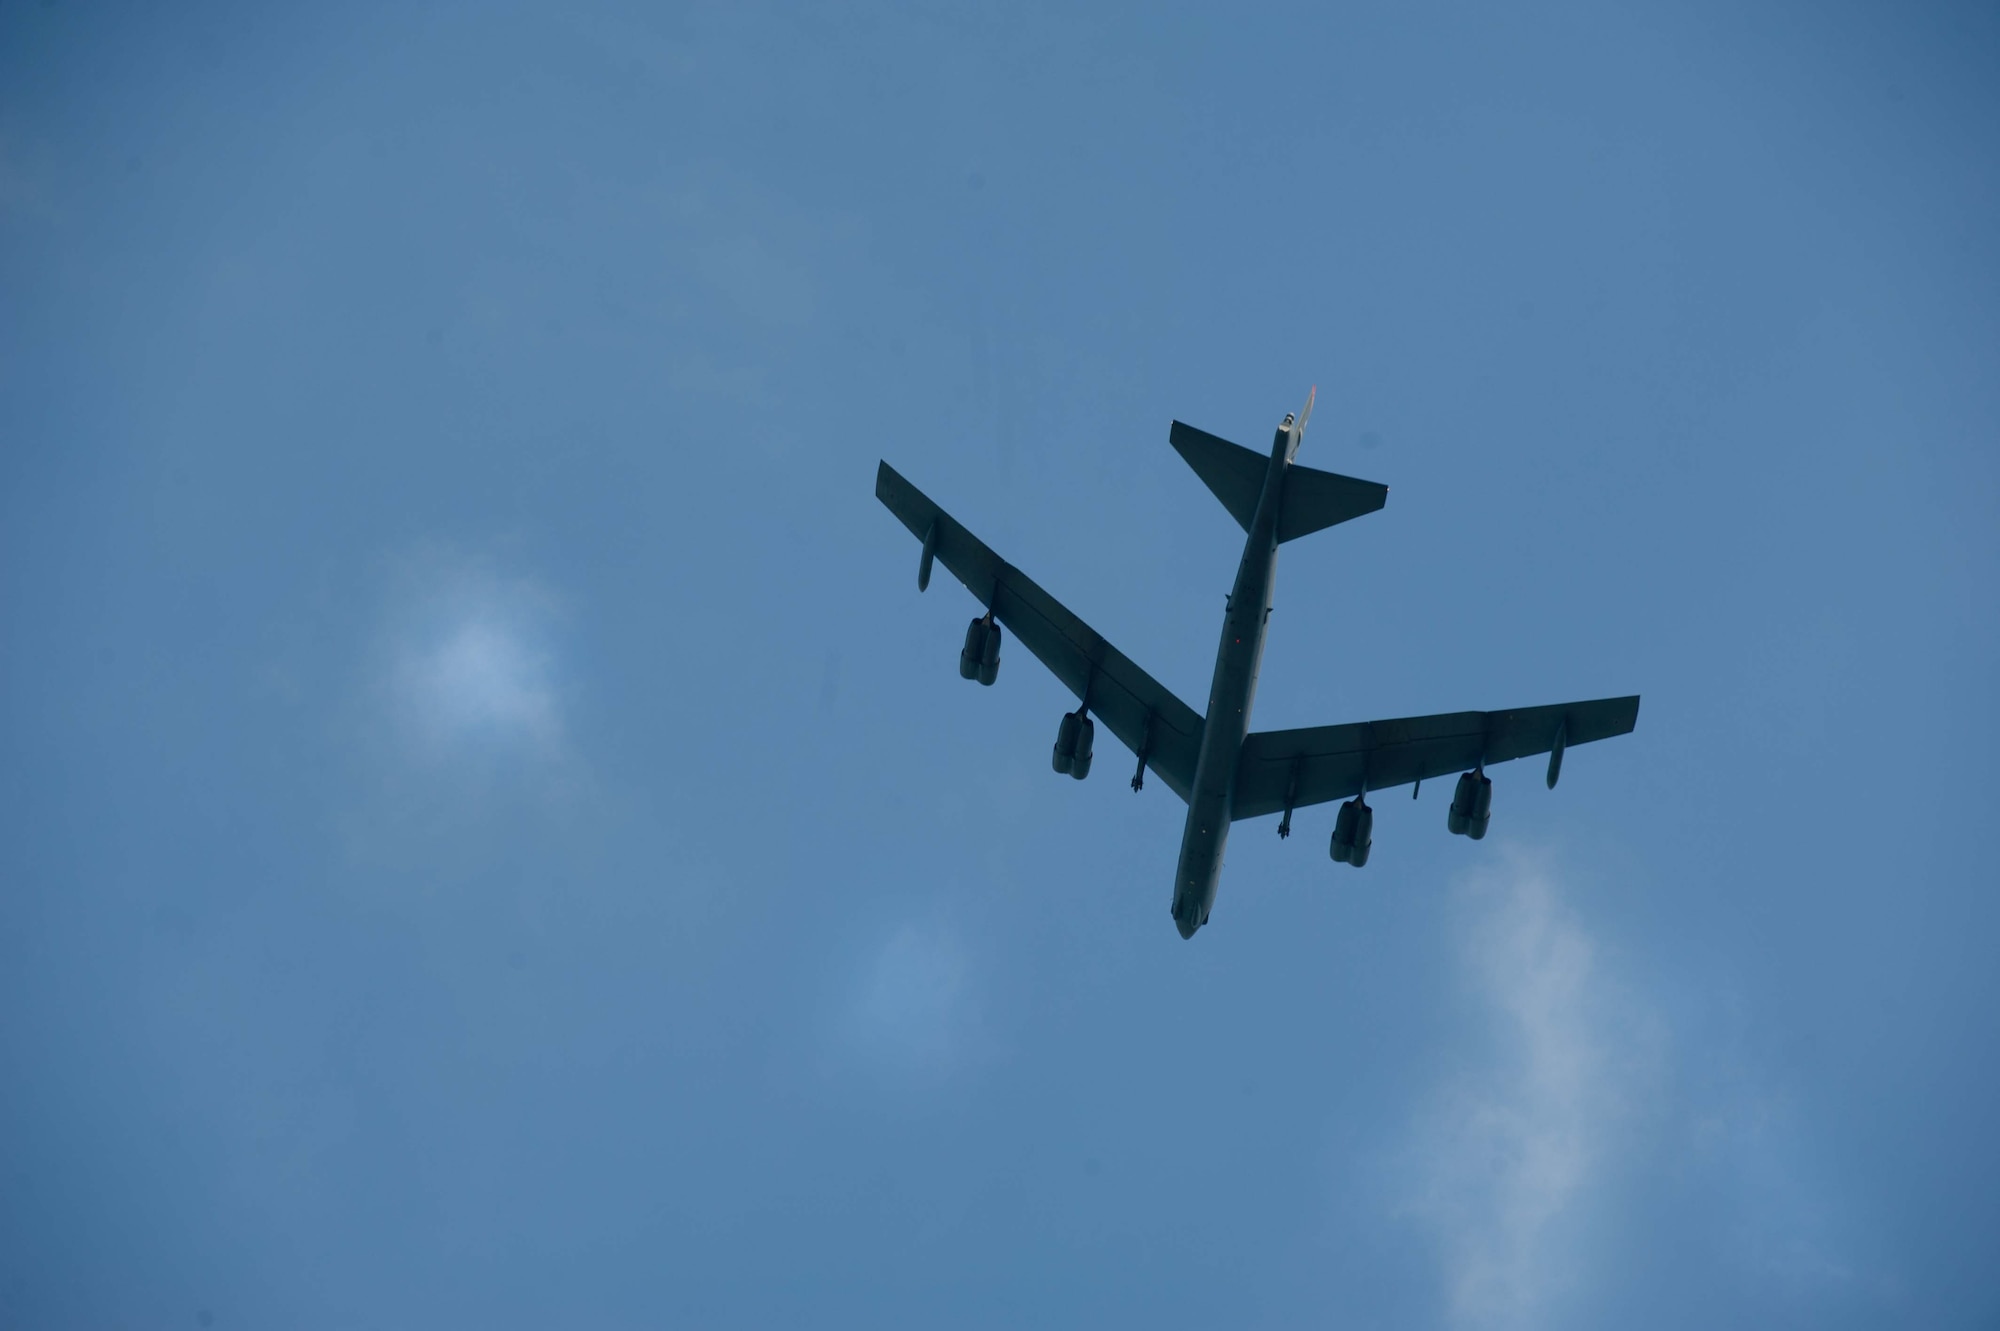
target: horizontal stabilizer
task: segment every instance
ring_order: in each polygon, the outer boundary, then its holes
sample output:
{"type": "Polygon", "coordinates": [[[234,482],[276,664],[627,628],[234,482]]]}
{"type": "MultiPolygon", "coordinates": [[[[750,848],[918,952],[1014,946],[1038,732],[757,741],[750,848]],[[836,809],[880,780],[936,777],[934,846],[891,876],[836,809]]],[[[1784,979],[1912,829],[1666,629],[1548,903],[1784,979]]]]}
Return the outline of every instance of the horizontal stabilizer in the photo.
{"type": "Polygon", "coordinates": [[[1277,539],[1282,543],[1384,508],[1388,486],[1293,464],[1287,471],[1277,539]]]}
{"type": "Polygon", "coordinates": [[[1270,464],[1268,457],[1175,420],[1170,429],[1170,443],[1247,532],[1252,524],[1270,464]]]}

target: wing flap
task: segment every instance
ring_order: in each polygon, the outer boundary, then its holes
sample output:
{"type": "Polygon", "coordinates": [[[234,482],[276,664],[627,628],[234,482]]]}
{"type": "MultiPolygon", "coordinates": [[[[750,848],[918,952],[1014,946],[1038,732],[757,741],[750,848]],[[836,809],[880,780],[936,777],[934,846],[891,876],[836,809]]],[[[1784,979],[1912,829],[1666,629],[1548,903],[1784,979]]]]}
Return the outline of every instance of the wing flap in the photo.
{"type": "Polygon", "coordinates": [[[1467,770],[1483,762],[1489,765],[1551,751],[1560,728],[1568,747],[1631,732],[1635,727],[1640,697],[1631,696],[1494,712],[1467,712],[1256,733],[1246,737],[1239,759],[1233,817],[1238,820],[1283,811],[1289,790],[1293,808],[1355,796],[1363,789],[1378,790],[1467,770]]]}
{"type": "Polygon", "coordinates": [[[1185,801],[1191,791],[1203,724],[1201,717],[1038,585],[999,556],[883,461],[878,468],[876,496],[920,540],[936,530],[935,558],[995,614],[995,618],[1080,699],[1087,693],[1090,712],[1135,754],[1144,750],[1148,767],[1185,801]]]}

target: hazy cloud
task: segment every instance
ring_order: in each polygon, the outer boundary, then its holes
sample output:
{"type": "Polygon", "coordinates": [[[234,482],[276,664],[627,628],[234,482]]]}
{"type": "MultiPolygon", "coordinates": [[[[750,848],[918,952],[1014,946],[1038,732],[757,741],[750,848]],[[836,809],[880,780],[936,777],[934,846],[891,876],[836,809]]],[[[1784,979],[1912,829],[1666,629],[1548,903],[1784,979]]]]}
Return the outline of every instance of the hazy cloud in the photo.
{"type": "Polygon", "coordinates": [[[575,666],[566,654],[560,600],[545,582],[521,572],[501,572],[497,561],[433,547],[393,563],[382,616],[362,659],[361,678],[337,740],[355,765],[353,799],[340,814],[351,850],[369,860],[428,867],[434,880],[489,873],[520,858],[529,839],[554,834],[568,836],[603,799],[567,725],[568,702],[576,695],[575,666]]]}
{"type": "Polygon", "coordinates": [[[1565,899],[1561,874],[1543,859],[1516,850],[1459,883],[1452,918],[1465,992],[1475,1005],[1470,1038],[1455,1052],[1459,1069],[1438,1086],[1418,1114],[1407,1160],[1404,1211],[1431,1231],[1438,1245],[1449,1321],[1460,1327],[1501,1328],[1556,1324],[1562,1295],[1585,1287],[1603,1226],[1639,1223],[1627,1205],[1632,1183],[1668,1177],[1715,1200],[1710,1229],[1734,1261],[1777,1306],[1810,1306],[1830,1299],[1894,1299],[1897,1280],[1849,1259],[1853,1226],[1833,1192],[1834,1179],[1810,1158],[1810,1135],[1783,1092],[1750,1072],[1733,1036],[1706,1027],[1677,1033],[1667,1026],[1660,1005],[1606,963],[1604,944],[1565,899]]]}
{"type": "Polygon", "coordinates": [[[1630,1051],[1647,1047],[1646,1024],[1601,973],[1598,944],[1563,902],[1546,867],[1515,853],[1462,884],[1457,905],[1463,970],[1469,990],[1488,1015],[1486,1048],[1440,1091],[1420,1121],[1414,1153],[1416,1190],[1410,1209],[1434,1228],[1444,1257],[1450,1315],[1456,1325],[1504,1327],[1536,1323],[1552,1296],[1577,1275],[1559,1230],[1597,1174],[1612,1121],[1621,1114],[1638,1067],[1630,1051]]]}
{"type": "Polygon", "coordinates": [[[848,1012],[847,1032],[856,1046],[874,1059],[910,1070],[945,1071],[963,1056],[971,1009],[966,954],[954,936],[940,927],[903,924],[878,945],[867,959],[848,1012]]]}
{"type": "Polygon", "coordinates": [[[515,736],[541,743],[553,742],[561,731],[546,658],[515,625],[480,608],[445,626],[434,640],[413,646],[399,666],[399,689],[414,721],[431,737],[482,735],[515,736]]]}
{"type": "Polygon", "coordinates": [[[695,267],[705,281],[741,315],[757,323],[793,327],[803,326],[813,318],[816,300],[808,269],[756,236],[739,232],[714,238],[702,247],[695,267]]]}
{"type": "Polygon", "coordinates": [[[564,732],[553,640],[555,598],[534,579],[501,576],[451,556],[429,555],[410,570],[389,634],[387,682],[403,737],[430,754],[455,746],[509,745],[550,752],[562,743],[564,732]]]}

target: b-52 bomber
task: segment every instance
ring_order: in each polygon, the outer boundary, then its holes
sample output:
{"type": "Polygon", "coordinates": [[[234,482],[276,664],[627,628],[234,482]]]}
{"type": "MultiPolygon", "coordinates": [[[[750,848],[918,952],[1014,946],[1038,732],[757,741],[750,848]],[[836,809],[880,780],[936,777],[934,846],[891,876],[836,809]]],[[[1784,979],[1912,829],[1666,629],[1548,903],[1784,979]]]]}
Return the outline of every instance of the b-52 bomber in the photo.
{"type": "Polygon", "coordinates": [[[1231,822],[1280,812],[1279,837],[1289,837],[1294,809],[1342,799],[1329,846],[1332,859],[1359,868],[1370,859],[1373,815],[1367,794],[1460,771],[1447,815],[1449,832],[1481,840],[1489,828],[1492,793],[1488,765],[1547,753],[1546,785],[1557,783],[1566,747],[1632,732],[1640,701],[1638,695],[1494,712],[1477,711],[1252,733],[1249,724],[1268,623],[1278,545],[1383,508],[1387,486],[1295,464],[1314,400],[1310,394],[1302,412],[1285,415],[1266,456],[1174,420],[1169,441],[1248,535],[1228,602],[1205,717],[1194,711],[1020,571],[1009,564],[883,461],[877,475],[876,496],[922,543],[917,583],[927,589],[935,561],[941,561],[986,608],[967,628],[958,662],[961,676],[991,686],[997,677],[1004,625],[1079,698],[1079,707],[1061,718],[1051,758],[1055,772],[1083,780],[1093,765],[1094,717],[1136,755],[1135,793],[1149,768],[1188,804],[1171,911],[1181,937],[1189,938],[1210,919],[1231,822]]]}

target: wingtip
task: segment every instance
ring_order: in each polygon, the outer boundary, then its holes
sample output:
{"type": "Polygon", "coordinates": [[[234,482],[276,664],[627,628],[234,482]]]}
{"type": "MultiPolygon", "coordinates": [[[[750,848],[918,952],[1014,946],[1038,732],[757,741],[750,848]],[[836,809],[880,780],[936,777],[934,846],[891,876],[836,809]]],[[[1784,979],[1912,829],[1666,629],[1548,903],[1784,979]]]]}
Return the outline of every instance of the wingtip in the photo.
{"type": "Polygon", "coordinates": [[[902,477],[884,460],[879,460],[875,483],[876,497],[886,504],[902,477]]]}

